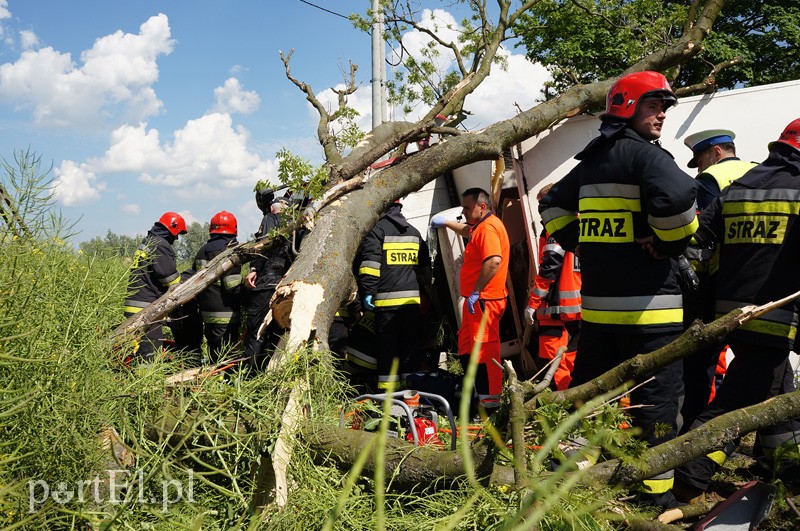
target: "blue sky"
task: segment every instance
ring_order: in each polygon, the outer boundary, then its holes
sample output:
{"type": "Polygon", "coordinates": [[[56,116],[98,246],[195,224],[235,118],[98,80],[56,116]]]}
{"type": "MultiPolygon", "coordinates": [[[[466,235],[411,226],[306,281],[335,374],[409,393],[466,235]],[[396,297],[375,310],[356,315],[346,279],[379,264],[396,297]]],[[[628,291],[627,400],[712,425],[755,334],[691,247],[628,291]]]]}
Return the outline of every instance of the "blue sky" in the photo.
{"type": "MultiPolygon", "coordinates": [[[[359,65],[359,89],[350,103],[361,112],[360,125],[370,128],[370,36],[353,28],[349,21],[295,0],[170,0],[0,0],[0,156],[11,161],[14,149],[31,149],[53,166],[58,205],[69,220],[79,220],[77,242],[111,231],[129,235],[144,233],[165,210],[180,211],[190,221],[205,221],[222,208],[238,215],[241,239],[254,231],[260,216],[252,200],[252,186],[260,179],[276,180],[275,153],[283,146],[315,162],[323,161],[315,137],[316,117],[297,88],[286,79],[279,52],[294,49],[291,74],[312,86],[322,101],[332,101],[328,88],[341,82],[340,66],[350,60],[359,65]]],[[[509,71],[496,71],[466,106],[474,113],[468,125],[477,128],[514,114],[514,101],[526,108],[534,104],[546,72],[524,60],[519,50],[509,50],[509,71]]],[[[341,13],[366,12],[369,0],[314,0],[317,5],[341,13]]],[[[448,20],[450,13],[436,9],[448,2],[422,2],[438,20],[448,20]]],[[[406,41],[412,49],[425,39],[411,32],[406,41]]]]}

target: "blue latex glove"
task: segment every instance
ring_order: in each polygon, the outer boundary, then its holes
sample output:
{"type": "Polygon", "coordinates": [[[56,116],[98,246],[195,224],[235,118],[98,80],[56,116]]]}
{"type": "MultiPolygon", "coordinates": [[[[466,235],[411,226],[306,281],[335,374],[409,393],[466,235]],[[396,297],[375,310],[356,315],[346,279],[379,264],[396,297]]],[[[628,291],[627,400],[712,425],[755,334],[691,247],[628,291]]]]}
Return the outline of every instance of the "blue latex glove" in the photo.
{"type": "Polygon", "coordinates": [[[446,220],[445,216],[441,214],[438,214],[432,217],[430,221],[430,226],[434,228],[441,228],[445,226],[445,222],[446,220]]]}
{"type": "Polygon", "coordinates": [[[371,311],[375,309],[375,306],[373,302],[373,295],[366,295],[363,300],[363,306],[365,310],[371,311]]]}
{"type": "Polygon", "coordinates": [[[475,314],[474,304],[479,300],[480,296],[479,292],[475,291],[468,297],[467,302],[467,308],[470,314],[475,314]]]}

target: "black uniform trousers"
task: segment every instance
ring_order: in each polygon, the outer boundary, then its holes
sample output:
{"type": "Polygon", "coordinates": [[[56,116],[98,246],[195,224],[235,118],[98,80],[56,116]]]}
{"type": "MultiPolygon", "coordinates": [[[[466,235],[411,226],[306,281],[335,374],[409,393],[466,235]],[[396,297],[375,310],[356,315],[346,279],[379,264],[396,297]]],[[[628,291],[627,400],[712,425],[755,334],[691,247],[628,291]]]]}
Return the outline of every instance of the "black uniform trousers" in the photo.
{"type": "MultiPolygon", "coordinates": [[[[132,364],[143,363],[151,363],[154,359],[154,352],[162,349],[163,345],[164,335],[161,321],[149,325],[145,330],[144,334],[137,339],[139,345],[133,353],[132,364]]],[[[125,319],[135,314],[124,312],[125,319]]]]}
{"type": "MultiPolygon", "coordinates": [[[[582,325],[570,387],[575,387],[589,381],[639,354],[648,353],[672,342],[680,335],[680,331],[656,333],[619,333],[606,331],[602,326],[584,322],[582,325]]],[[[643,431],[640,437],[652,446],[672,439],[676,436],[679,401],[683,386],[682,376],[683,366],[679,360],[653,373],[655,379],[631,392],[631,405],[643,404],[647,406],[630,410],[633,425],[643,431]],[[654,431],[655,425],[670,426],[669,430],[658,429],[658,435],[654,431]]]]}
{"type": "Polygon", "coordinates": [[[220,360],[220,352],[228,352],[235,346],[239,339],[239,328],[240,324],[238,318],[233,321],[228,323],[204,323],[204,335],[206,339],[209,353],[209,360],[211,364],[217,364],[220,360]]]}
{"type": "Polygon", "coordinates": [[[375,316],[375,341],[377,362],[378,384],[379,388],[385,388],[390,380],[399,381],[398,375],[391,377],[391,369],[393,358],[399,358],[399,374],[407,374],[418,370],[419,364],[423,329],[420,308],[418,304],[412,304],[389,308],[376,308],[374,312],[375,316]]]}
{"type": "Polygon", "coordinates": [[[182,354],[182,359],[185,367],[196,367],[201,365],[202,349],[203,325],[201,318],[198,305],[196,300],[192,300],[174,311],[170,315],[169,326],[172,332],[174,343],[174,349],[182,354]]]}
{"type": "Polygon", "coordinates": [[[258,338],[258,331],[269,311],[270,301],[275,291],[275,286],[264,290],[254,291],[249,294],[247,306],[247,312],[246,331],[244,341],[244,355],[246,365],[252,370],[260,370],[264,369],[280,337],[281,329],[274,320],[270,323],[262,336],[258,338]]]}
{"type": "MultiPolygon", "coordinates": [[[[735,356],[727,370],[726,375],[713,400],[694,422],[691,428],[696,428],[704,423],[728,412],[758,403],[787,391],[785,378],[787,373],[789,361],[789,349],[772,347],[731,340],[729,344],[735,356]]],[[[676,470],[676,481],[702,491],[706,489],[711,478],[721,465],[705,455],[686,464],[676,470]]],[[[787,421],[759,431],[759,435],[767,435],[780,434],[797,430],[797,420],[787,421]]],[[[738,442],[722,450],[729,456],[738,444],[738,442]]]]}
{"type": "MultiPolygon", "coordinates": [[[[697,417],[707,407],[711,394],[711,390],[715,383],[715,375],[720,353],[725,346],[725,341],[711,345],[684,358],[683,365],[684,394],[681,409],[679,433],[682,434],[688,431],[697,417]]],[[[696,273],[701,285],[696,292],[682,285],[684,308],[684,327],[688,328],[695,319],[699,319],[708,324],[715,320],[713,278],[705,273],[696,273]]]]}

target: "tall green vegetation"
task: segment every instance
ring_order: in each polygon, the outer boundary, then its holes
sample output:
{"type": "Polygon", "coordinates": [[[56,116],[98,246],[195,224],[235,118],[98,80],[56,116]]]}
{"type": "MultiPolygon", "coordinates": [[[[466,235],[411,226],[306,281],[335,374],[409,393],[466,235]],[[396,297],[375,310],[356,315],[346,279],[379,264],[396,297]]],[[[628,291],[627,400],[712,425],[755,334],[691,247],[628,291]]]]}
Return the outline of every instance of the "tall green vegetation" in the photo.
{"type": "MultiPolygon", "coordinates": [[[[614,517],[600,512],[597,492],[573,488],[575,459],[566,459],[567,466],[522,490],[484,486],[473,480],[406,493],[392,492],[390,474],[378,485],[377,479],[342,471],[307,447],[299,434],[289,469],[289,501],[283,512],[264,504],[269,492],[270,455],[280,432],[285,399],[295,386],[304,390],[300,399],[306,414],[317,424],[338,425],[340,408],[351,407],[352,394],[343,377],[313,352],[292,353],[277,370],[253,376],[235,372],[171,384],[166,379],[180,370],[181,360],[163,356],[150,366],[126,367],[121,361],[128,347],[109,343],[110,331],[120,322],[128,275],[126,261],[116,254],[78,252],[64,241],[65,225],[54,208],[47,172],[40,172],[35,154],[17,154],[15,172],[5,171],[0,182],[18,207],[14,220],[0,225],[0,527],[6,529],[321,529],[327,524],[334,529],[509,529],[518,528],[606,530],[612,528],[614,517]]],[[[578,416],[569,417],[565,405],[542,407],[527,442],[548,449],[577,425],[578,416]]],[[[582,428],[591,442],[614,448],[630,445],[624,433],[612,437],[602,426],[619,424],[619,412],[583,421],[582,428]]],[[[530,454],[529,473],[538,478],[547,467],[547,454],[530,454]]],[[[508,465],[509,452],[503,448],[498,459],[508,465]]]]}
{"type": "Polygon", "coordinates": [[[14,163],[3,162],[2,186],[7,190],[18,218],[0,227],[0,354],[0,400],[3,412],[0,416],[0,490],[2,494],[0,525],[33,519],[44,525],[51,520],[27,513],[28,481],[45,478],[53,485],[89,476],[100,460],[96,438],[100,428],[109,421],[114,405],[108,398],[118,391],[107,363],[109,351],[102,343],[109,329],[120,318],[118,302],[124,294],[126,274],[122,261],[76,254],[65,241],[69,228],[52,205],[49,173],[41,171],[39,157],[29,152],[15,152],[14,163]],[[17,229],[21,224],[29,229],[24,234],[17,229]]]}

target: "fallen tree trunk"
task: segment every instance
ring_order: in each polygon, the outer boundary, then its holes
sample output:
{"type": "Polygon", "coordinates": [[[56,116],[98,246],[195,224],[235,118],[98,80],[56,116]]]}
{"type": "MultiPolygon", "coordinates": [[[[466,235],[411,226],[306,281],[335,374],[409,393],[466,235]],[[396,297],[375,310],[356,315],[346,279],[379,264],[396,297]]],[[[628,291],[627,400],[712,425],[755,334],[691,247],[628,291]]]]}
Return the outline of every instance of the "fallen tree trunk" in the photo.
{"type": "Polygon", "coordinates": [[[726,443],[739,439],[746,434],[775,424],[787,419],[800,416],[800,390],[774,397],[764,402],[725,414],[702,425],[677,438],[648,449],[635,461],[628,463],[613,460],[598,464],[588,469],[582,479],[583,483],[596,484],[630,485],[657,474],[670,470],[713,451],[722,449],[726,443]]]}
{"type": "MultiPolygon", "coordinates": [[[[800,390],[718,417],[682,436],[647,450],[635,461],[623,463],[617,459],[600,463],[580,472],[580,483],[597,487],[607,485],[622,487],[633,485],[647,478],[677,467],[722,447],[727,443],[741,437],[747,433],[768,427],[786,418],[800,416],[800,390]]],[[[388,438],[386,447],[385,474],[392,479],[392,488],[401,491],[423,488],[433,485],[449,486],[465,474],[463,460],[457,451],[440,451],[427,447],[416,447],[402,439],[388,438]]],[[[332,463],[344,470],[349,470],[363,449],[375,447],[373,440],[378,434],[327,425],[307,423],[301,428],[301,434],[319,463],[332,463]]],[[[475,472],[478,477],[489,478],[493,485],[515,485],[515,474],[512,468],[494,465],[487,445],[482,441],[471,448],[476,465],[475,472]]],[[[364,470],[365,475],[370,476],[375,472],[374,450],[372,450],[364,470]]]]}
{"type": "MultiPolygon", "coordinates": [[[[429,446],[414,446],[405,440],[397,438],[387,438],[384,458],[386,477],[391,477],[391,487],[396,490],[405,491],[427,487],[435,484],[447,488],[465,477],[464,461],[458,451],[441,451],[429,446]]],[[[376,457],[374,440],[380,434],[345,428],[308,422],[301,429],[301,434],[319,464],[332,464],[344,470],[350,469],[362,451],[369,452],[363,471],[364,476],[372,477],[376,469],[376,457]]],[[[473,446],[472,451],[476,472],[479,477],[489,476],[493,467],[488,445],[480,443],[473,446]]]]}

